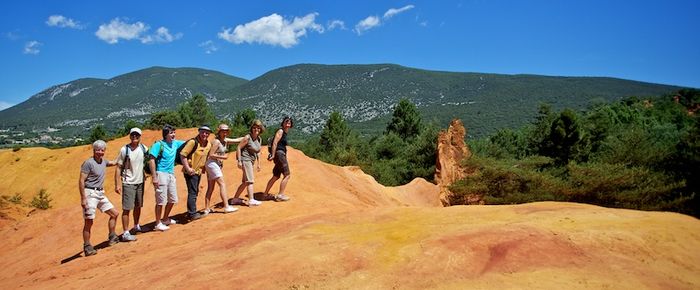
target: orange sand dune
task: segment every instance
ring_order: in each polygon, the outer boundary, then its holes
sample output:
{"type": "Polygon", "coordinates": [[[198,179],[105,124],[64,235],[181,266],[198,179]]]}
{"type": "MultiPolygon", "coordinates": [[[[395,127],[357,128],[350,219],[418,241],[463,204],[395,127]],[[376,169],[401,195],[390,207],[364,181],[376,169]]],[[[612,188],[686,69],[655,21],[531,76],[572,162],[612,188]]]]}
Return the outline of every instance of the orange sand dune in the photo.
{"type": "MultiPolygon", "coordinates": [[[[0,159],[5,169],[0,172],[0,194],[22,193],[26,202],[43,187],[54,198],[53,209],[35,212],[28,216],[9,213],[18,221],[6,220],[0,231],[0,289],[33,288],[101,288],[105,287],[279,289],[406,289],[525,288],[700,289],[700,220],[680,214],[612,209],[580,204],[547,202],[512,206],[468,206],[440,207],[438,187],[420,179],[399,187],[383,187],[357,168],[333,166],[307,157],[297,150],[290,150],[289,157],[292,175],[287,191],[293,200],[283,203],[266,201],[258,208],[243,208],[232,214],[217,213],[188,224],[173,225],[169,231],[140,233],[137,241],[99,248],[96,256],[82,258],[82,221],[77,185],[80,164],[92,154],[89,146],[53,150],[36,148],[0,151],[0,159]]],[[[224,166],[229,192],[234,191],[242,175],[231,159],[224,166]]],[[[93,244],[105,243],[107,215],[98,214],[93,231],[93,244]]],[[[153,189],[147,184],[143,223],[153,222],[153,189]]],[[[271,164],[265,161],[256,179],[255,191],[262,191],[271,171],[271,164]]],[[[178,172],[180,200],[174,211],[178,215],[185,211],[186,189],[178,172]]],[[[109,198],[120,208],[120,198],[114,193],[111,167],[106,186],[109,198]]],[[[110,141],[106,156],[112,159],[127,138],[110,141]]],[[[144,132],[145,143],[151,145],[161,132],[144,132]]],[[[194,135],[194,129],[178,131],[178,139],[194,135]]],[[[206,185],[202,181],[199,208],[203,207],[203,195],[206,185]]],[[[216,191],[212,200],[221,202],[216,191]]]]}

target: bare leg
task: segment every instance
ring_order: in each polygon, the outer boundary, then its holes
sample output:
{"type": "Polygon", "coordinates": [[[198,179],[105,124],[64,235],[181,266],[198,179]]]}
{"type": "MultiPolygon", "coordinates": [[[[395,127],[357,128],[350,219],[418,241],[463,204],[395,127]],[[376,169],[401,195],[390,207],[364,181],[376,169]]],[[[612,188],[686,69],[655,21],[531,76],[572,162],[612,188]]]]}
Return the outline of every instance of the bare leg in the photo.
{"type": "Polygon", "coordinates": [[[129,212],[131,211],[123,209],[125,210],[122,211],[121,219],[124,232],[128,231],[129,221],[129,212]]]}
{"type": "Polygon", "coordinates": [[[169,218],[170,213],[174,204],[169,202],[168,202],[165,207],[165,211],[162,219],[169,218]]]}
{"type": "Polygon", "coordinates": [[[222,177],[219,178],[215,180],[216,182],[217,183],[218,183],[220,191],[220,194],[224,208],[226,208],[227,205],[228,207],[228,199],[226,186],[223,175],[222,177]]]}
{"type": "Polygon", "coordinates": [[[292,175],[286,175],[282,180],[280,186],[279,194],[284,194],[287,184],[291,176],[292,175]]]}
{"type": "Polygon", "coordinates": [[[85,219],[84,222],[83,233],[82,231],[84,243],[85,245],[90,244],[90,242],[91,228],[93,224],[93,220],[91,219],[85,219]]]}
{"type": "Polygon", "coordinates": [[[134,225],[138,225],[140,221],[140,218],[141,208],[137,206],[137,207],[134,208],[134,214],[133,212],[134,221],[134,225]]]}
{"type": "Polygon", "coordinates": [[[213,192],[215,185],[215,183],[219,180],[217,179],[213,180],[208,178],[207,181],[208,186],[207,189],[205,196],[205,209],[210,209],[211,207],[211,196],[213,192]]]}
{"type": "Polygon", "coordinates": [[[270,180],[268,182],[266,188],[264,192],[265,195],[269,194],[269,192],[271,188],[274,184],[279,178],[278,176],[272,176],[270,180]]]}
{"type": "Polygon", "coordinates": [[[111,235],[112,233],[116,234],[115,231],[117,219],[119,215],[119,213],[113,208],[105,212],[110,216],[108,224],[109,232],[111,235]]]}
{"type": "Polygon", "coordinates": [[[254,188],[253,183],[248,182],[247,185],[247,189],[249,200],[255,199],[254,198],[254,188]]]}
{"type": "Polygon", "coordinates": [[[156,225],[160,223],[161,223],[161,215],[163,206],[161,205],[156,205],[155,208],[155,221],[156,225]]]}

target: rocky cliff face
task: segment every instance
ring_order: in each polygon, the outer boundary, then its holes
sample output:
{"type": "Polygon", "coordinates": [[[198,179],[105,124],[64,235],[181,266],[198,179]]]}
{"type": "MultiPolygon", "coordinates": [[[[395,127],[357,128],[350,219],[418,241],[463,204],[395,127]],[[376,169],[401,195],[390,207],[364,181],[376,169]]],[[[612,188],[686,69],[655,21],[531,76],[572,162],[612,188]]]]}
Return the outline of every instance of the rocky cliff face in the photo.
{"type": "MultiPolygon", "coordinates": [[[[454,194],[449,190],[449,186],[456,181],[466,177],[470,172],[461,166],[461,161],[472,156],[464,141],[466,134],[466,130],[461,120],[453,118],[447,130],[440,132],[438,136],[437,157],[435,179],[440,189],[440,200],[443,206],[448,206],[453,205],[449,197],[454,194]]],[[[476,195],[464,197],[465,204],[483,204],[482,195],[476,195]]]]}

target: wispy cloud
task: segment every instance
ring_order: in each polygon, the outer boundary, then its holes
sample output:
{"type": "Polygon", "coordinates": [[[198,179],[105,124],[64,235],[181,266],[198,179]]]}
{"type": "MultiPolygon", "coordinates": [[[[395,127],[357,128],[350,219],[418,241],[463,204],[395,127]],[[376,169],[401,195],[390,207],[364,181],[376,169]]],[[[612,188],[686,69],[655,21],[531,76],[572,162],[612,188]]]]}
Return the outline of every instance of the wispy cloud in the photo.
{"type": "Polygon", "coordinates": [[[331,31],[337,28],[344,30],[346,29],[345,24],[343,21],[339,20],[333,20],[327,25],[327,29],[330,31],[331,31]]]}
{"type": "Polygon", "coordinates": [[[50,16],[49,16],[46,22],[47,25],[52,27],[69,28],[78,29],[82,29],[85,27],[81,23],[70,18],[68,18],[62,15],[52,15],[50,16]]]}
{"type": "Polygon", "coordinates": [[[182,33],[171,34],[168,29],[164,27],[160,27],[157,29],[155,34],[147,34],[147,32],[151,27],[142,22],[128,23],[119,18],[115,18],[108,24],[101,24],[95,34],[98,38],[110,44],[116,44],[122,39],[127,41],[132,40],[140,40],[143,44],[162,43],[166,43],[174,41],[182,37],[182,33]]]}
{"type": "Polygon", "coordinates": [[[216,46],[212,40],[207,40],[207,41],[200,43],[198,46],[203,48],[204,49],[206,54],[211,54],[217,51],[218,51],[219,47],[217,45],[216,46]]]}
{"type": "Polygon", "coordinates": [[[355,25],[354,31],[359,35],[361,35],[368,30],[382,25],[386,21],[395,16],[399,14],[414,8],[414,5],[407,5],[400,8],[391,8],[386,11],[381,19],[377,15],[369,16],[362,20],[355,25]]]}
{"type": "Polygon", "coordinates": [[[37,41],[33,40],[26,43],[23,52],[25,54],[31,54],[35,55],[39,53],[40,52],[39,47],[43,44],[37,41]]]}
{"type": "Polygon", "coordinates": [[[234,29],[230,28],[225,28],[217,34],[219,38],[235,44],[248,43],[258,43],[287,48],[291,48],[299,43],[299,38],[306,35],[308,31],[314,31],[320,33],[324,32],[324,27],[314,21],[318,13],[311,13],[301,18],[297,17],[290,21],[275,13],[261,18],[241,25],[237,25],[234,29]]]}
{"type": "Polygon", "coordinates": [[[160,27],[156,30],[156,34],[152,35],[147,35],[141,38],[141,42],[145,44],[158,43],[168,43],[181,38],[183,33],[179,33],[172,35],[166,27],[160,27]]]}
{"type": "Polygon", "coordinates": [[[0,101],[0,111],[4,110],[15,105],[16,104],[12,104],[4,101],[0,101]]]}
{"type": "Polygon", "coordinates": [[[359,22],[355,26],[355,32],[359,35],[360,35],[366,31],[373,28],[378,26],[382,24],[378,16],[369,16],[368,17],[359,22]]]}
{"type": "Polygon", "coordinates": [[[406,11],[414,8],[416,6],[412,5],[407,5],[405,6],[397,9],[395,8],[391,8],[385,12],[384,16],[383,17],[384,19],[388,19],[396,15],[406,11]]]}
{"type": "Polygon", "coordinates": [[[6,32],[2,34],[10,40],[15,41],[21,38],[21,36],[16,33],[12,32],[6,32]]]}

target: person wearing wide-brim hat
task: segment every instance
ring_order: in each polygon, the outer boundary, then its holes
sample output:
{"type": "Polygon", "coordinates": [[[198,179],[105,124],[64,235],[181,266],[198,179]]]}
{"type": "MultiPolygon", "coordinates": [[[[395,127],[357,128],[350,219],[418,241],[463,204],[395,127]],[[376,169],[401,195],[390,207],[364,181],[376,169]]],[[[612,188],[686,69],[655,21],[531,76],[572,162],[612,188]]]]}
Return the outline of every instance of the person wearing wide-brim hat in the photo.
{"type": "Polygon", "coordinates": [[[229,134],[230,130],[228,125],[221,123],[217,129],[216,138],[211,142],[212,146],[205,166],[207,174],[208,185],[205,197],[205,207],[204,214],[208,214],[213,211],[211,204],[211,198],[215,185],[219,185],[221,199],[224,206],[223,209],[224,213],[229,213],[238,210],[235,207],[228,205],[228,197],[223,172],[223,161],[228,158],[228,151],[227,144],[230,142],[240,142],[240,138],[236,139],[226,138],[229,134]]]}
{"type": "Polygon", "coordinates": [[[212,147],[208,139],[209,136],[212,131],[208,126],[204,125],[199,128],[198,135],[194,138],[187,141],[181,151],[179,157],[183,166],[182,169],[188,191],[187,206],[187,212],[189,220],[194,221],[204,216],[197,211],[196,204],[199,191],[199,186],[201,178],[201,174],[205,173],[205,165],[212,147]]]}

